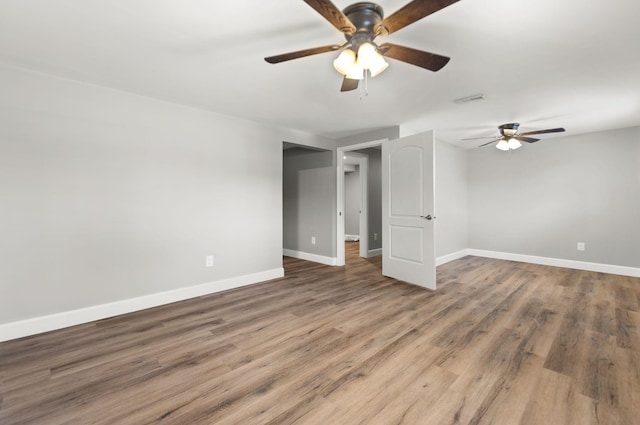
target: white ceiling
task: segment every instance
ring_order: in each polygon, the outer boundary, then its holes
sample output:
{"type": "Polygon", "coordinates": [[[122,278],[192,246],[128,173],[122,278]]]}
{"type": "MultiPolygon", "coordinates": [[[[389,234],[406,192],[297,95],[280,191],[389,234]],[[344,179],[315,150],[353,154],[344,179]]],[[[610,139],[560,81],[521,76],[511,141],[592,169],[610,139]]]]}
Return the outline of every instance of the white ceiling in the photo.
{"type": "MultiPolygon", "coordinates": [[[[522,131],[564,126],[570,134],[640,125],[640,3],[636,0],[594,1],[574,0],[462,0],[389,36],[384,40],[452,57],[448,65],[436,73],[390,59],[389,70],[369,81],[367,97],[357,91],[340,93],[341,76],[332,68],[333,52],[274,65],[264,62],[263,57],[343,41],[343,35],[301,0],[111,0],[0,0],[0,62],[60,76],[273,124],[335,137],[391,125],[401,125],[412,131],[437,130],[441,139],[468,147],[475,146],[477,141],[460,142],[460,138],[495,135],[497,124],[520,121],[522,131]],[[485,100],[455,105],[454,99],[483,92],[485,100]]],[[[409,1],[378,0],[388,16],[409,1]]],[[[354,1],[333,0],[340,10],[354,1]]]]}

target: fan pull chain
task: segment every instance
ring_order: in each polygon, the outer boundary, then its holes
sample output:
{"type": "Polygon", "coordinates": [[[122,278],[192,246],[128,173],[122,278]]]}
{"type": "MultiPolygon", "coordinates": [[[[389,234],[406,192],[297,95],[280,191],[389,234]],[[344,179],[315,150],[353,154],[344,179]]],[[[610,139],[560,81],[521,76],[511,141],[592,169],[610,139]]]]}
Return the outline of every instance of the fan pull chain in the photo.
{"type": "Polygon", "coordinates": [[[365,97],[368,96],[368,75],[367,70],[364,70],[364,85],[360,87],[360,99],[362,102],[363,98],[363,93],[365,97]]]}
{"type": "Polygon", "coordinates": [[[369,73],[365,70],[364,74],[365,78],[365,96],[368,96],[368,79],[369,73]]]}

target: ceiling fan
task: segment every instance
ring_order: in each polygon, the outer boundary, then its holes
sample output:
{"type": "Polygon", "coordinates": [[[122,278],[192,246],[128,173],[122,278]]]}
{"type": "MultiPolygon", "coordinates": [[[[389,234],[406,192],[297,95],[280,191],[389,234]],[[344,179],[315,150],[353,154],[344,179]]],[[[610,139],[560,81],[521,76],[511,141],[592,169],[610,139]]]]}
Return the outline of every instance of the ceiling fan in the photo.
{"type": "Polygon", "coordinates": [[[350,5],[341,11],[329,0],[303,0],[343,33],[347,41],[343,45],[333,44],[264,58],[267,62],[273,64],[318,54],[341,50],[340,54],[334,61],[335,69],[344,76],[341,91],[349,91],[357,88],[360,80],[365,78],[367,70],[373,78],[389,67],[384,57],[395,59],[433,71],[438,71],[447,64],[451,58],[407,47],[389,43],[378,45],[373,40],[379,36],[386,36],[460,0],[413,0],[385,19],[383,10],[379,5],[369,2],[361,2],[350,5]]]}
{"type": "Polygon", "coordinates": [[[492,138],[493,140],[478,147],[482,147],[497,142],[496,148],[506,151],[517,149],[522,146],[520,142],[533,143],[541,139],[529,137],[527,136],[551,133],[564,132],[565,128],[556,128],[543,130],[531,131],[523,133],[518,132],[520,123],[509,123],[498,126],[501,136],[471,138],[463,139],[461,140],[474,140],[486,138],[492,138]]]}

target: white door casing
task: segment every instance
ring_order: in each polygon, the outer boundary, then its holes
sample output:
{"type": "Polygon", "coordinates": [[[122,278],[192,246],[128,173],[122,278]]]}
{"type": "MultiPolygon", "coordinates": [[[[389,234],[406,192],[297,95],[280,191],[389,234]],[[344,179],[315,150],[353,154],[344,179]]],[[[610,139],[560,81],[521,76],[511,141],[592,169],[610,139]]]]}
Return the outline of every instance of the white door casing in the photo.
{"type": "Polygon", "coordinates": [[[384,142],[382,148],[383,268],[383,275],[434,290],[436,289],[434,210],[434,135],[431,131],[395,140],[384,142]]]}
{"type": "MultiPolygon", "coordinates": [[[[343,215],[344,205],[344,164],[343,157],[345,153],[357,150],[381,146],[382,143],[389,139],[381,139],[337,148],[337,185],[336,234],[336,266],[345,266],[344,227],[344,219],[343,215]]],[[[368,229],[368,200],[367,202],[368,190],[366,186],[363,189],[363,198],[362,203],[364,219],[361,223],[362,228],[368,229]]],[[[368,256],[368,231],[361,231],[361,236],[360,245],[361,249],[360,256],[368,256]]],[[[368,169],[367,165],[368,161],[365,161],[365,165],[361,170],[361,176],[364,174],[363,169],[368,169]]],[[[366,179],[361,182],[366,185],[368,184],[366,179]]]]}

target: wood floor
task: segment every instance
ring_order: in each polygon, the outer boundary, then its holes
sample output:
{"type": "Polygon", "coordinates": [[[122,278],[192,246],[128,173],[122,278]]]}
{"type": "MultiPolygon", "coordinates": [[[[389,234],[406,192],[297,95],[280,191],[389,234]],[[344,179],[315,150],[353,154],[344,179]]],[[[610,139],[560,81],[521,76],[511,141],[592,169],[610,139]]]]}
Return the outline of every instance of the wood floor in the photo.
{"type": "Polygon", "coordinates": [[[338,268],[285,258],[285,278],[84,325],[0,344],[0,424],[403,424],[628,425],[640,423],[640,279],[467,256],[438,268],[438,290],[434,293],[380,276],[380,259],[357,259],[357,243],[348,244],[348,267],[338,268]]]}

